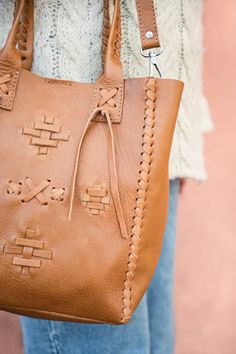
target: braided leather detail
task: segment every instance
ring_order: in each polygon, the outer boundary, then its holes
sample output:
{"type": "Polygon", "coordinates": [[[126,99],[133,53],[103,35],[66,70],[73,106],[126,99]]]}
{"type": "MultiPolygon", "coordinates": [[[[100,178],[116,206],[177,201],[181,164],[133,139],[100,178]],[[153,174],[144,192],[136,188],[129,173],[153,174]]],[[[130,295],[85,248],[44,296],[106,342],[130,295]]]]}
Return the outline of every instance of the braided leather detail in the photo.
{"type": "Polygon", "coordinates": [[[108,42],[110,30],[110,23],[109,4],[109,0],[104,0],[104,14],[103,23],[102,42],[102,63],[104,67],[105,61],[105,59],[108,42]]]}
{"type": "MultiPolygon", "coordinates": [[[[32,0],[26,0],[24,8],[19,25],[18,24],[17,35],[17,43],[16,43],[22,59],[22,67],[26,69],[30,69],[32,63],[33,47],[32,49],[33,43],[30,43],[29,38],[28,38],[30,22],[33,20],[32,17],[31,10],[32,12],[32,0]]],[[[19,7],[20,1],[16,0],[15,4],[14,19],[16,15],[19,7]]]]}
{"type": "MultiPolygon", "coordinates": [[[[110,9],[109,0],[104,0],[104,18],[103,23],[102,42],[102,63],[104,67],[105,62],[106,54],[107,47],[110,33],[110,14],[109,7],[110,9]]],[[[114,55],[116,58],[120,58],[121,46],[121,20],[119,17],[118,26],[118,32],[116,38],[114,51],[114,55]]]]}
{"type": "Polygon", "coordinates": [[[126,274],[126,278],[124,282],[123,297],[123,305],[124,303],[122,322],[126,322],[131,318],[132,308],[132,282],[135,273],[142,233],[143,222],[145,215],[145,207],[146,197],[150,175],[151,169],[154,140],[155,113],[156,105],[156,79],[148,79],[146,83],[145,96],[145,115],[143,131],[143,150],[141,154],[141,159],[137,194],[134,218],[134,223],[132,229],[130,251],[128,259],[128,269],[126,274]]]}
{"type": "Polygon", "coordinates": [[[121,14],[119,14],[119,19],[117,25],[117,33],[115,43],[114,54],[115,58],[119,59],[121,55],[121,14]]]}

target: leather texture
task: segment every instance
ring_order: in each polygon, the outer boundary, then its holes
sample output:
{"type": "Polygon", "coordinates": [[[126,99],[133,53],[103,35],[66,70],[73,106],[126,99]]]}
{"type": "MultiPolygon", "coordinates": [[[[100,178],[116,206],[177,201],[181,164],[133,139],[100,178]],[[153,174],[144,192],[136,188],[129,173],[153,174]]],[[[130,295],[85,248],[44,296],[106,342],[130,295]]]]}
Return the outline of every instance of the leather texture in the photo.
{"type": "Polygon", "coordinates": [[[109,37],[104,57],[104,72],[94,85],[44,78],[34,74],[24,68],[21,53],[16,48],[18,28],[26,2],[22,0],[19,4],[12,29],[5,46],[0,52],[0,156],[1,160],[0,179],[0,215],[1,219],[0,238],[0,309],[28,316],[46,319],[92,323],[105,323],[120,324],[128,322],[146,290],[152,277],[160,255],[167,215],[168,199],[168,163],[174,129],[183,87],[180,81],[152,78],[124,79],[120,57],[120,3],[116,0],[113,20],[109,30],[109,37]]]}

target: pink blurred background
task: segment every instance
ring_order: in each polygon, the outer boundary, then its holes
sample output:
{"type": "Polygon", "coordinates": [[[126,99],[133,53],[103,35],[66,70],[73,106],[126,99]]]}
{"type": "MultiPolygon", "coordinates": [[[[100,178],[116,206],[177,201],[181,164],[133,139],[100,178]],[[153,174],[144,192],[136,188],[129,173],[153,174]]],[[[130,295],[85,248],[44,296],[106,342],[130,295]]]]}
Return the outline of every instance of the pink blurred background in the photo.
{"type": "Polygon", "coordinates": [[[236,0],[206,0],[205,5],[205,46],[206,50],[204,70],[205,84],[205,93],[208,99],[215,126],[214,132],[207,135],[206,144],[206,157],[209,180],[202,185],[188,184],[181,197],[179,217],[177,250],[176,279],[177,342],[176,354],[236,354],[236,182],[236,141],[235,137],[236,125],[235,113],[236,95],[236,90],[234,86],[236,77],[236,0]]]}
{"type": "MultiPolygon", "coordinates": [[[[176,325],[177,333],[176,354],[236,354],[236,348],[236,212],[236,138],[234,137],[236,129],[236,120],[234,116],[236,100],[236,90],[234,86],[236,75],[236,0],[206,0],[204,17],[205,27],[205,46],[206,50],[204,68],[205,93],[209,102],[215,126],[214,132],[208,135],[206,141],[206,157],[209,180],[200,186],[193,182],[188,182],[180,198],[179,219],[177,237],[176,277],[176,325]]],[[[22,343],[17,316],[7,314],[0,312],[0,354],[22,354],[22,343]]]]}

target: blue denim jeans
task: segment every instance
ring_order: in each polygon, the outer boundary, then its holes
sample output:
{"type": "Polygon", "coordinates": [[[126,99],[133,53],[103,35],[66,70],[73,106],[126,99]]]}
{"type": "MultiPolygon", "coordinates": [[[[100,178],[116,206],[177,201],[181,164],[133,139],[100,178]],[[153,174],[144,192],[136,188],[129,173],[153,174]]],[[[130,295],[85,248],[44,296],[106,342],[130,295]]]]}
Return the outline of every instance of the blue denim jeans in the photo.
{"type": "Polygon", "coordinates": [[[161,257],[156,272],[148,290],[130,322],[126,325],[117,326],[109,325],[97,325],[60,322],[32,319],[24,317],[21,318],[25,351],[25,354],[172,354],[174,350],[174,327],[173,304],[173,271],[175,240],[176,218],[179,187],[179,180],[175,180],[170,183],[170,196],[168,222],[167,224],[161,257]]]}

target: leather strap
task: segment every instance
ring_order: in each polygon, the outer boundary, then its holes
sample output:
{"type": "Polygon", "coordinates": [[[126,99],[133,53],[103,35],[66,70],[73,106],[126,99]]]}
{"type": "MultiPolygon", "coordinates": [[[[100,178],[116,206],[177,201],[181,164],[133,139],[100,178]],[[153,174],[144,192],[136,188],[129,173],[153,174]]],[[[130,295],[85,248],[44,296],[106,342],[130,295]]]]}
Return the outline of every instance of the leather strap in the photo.
{"type": "Polygon", "coordinates": [[[136,3],[138,15],[139,25],[141,40],[142,50],[145,50],[154,48],[161,47],[157,25],[155,10],[154,5],[154,1],[152,0],[136,0],[136,3]]]}
{"type": "Polygon", "coordinates": [[[120,0],[115,0],[115,4],[113,17],[112,22],[110,27],[109,36],[105,58],[104,69],[104,73],[103,77],[106,79],[107,83],[113,84],[117,85],[123,81],[123,72],[121,60],[120,55],[121,57],[121,21],[120,4],[120,0]]]}
{"type": "MultiPolygon", "coordinates": [[[[145,50],[155,48],[159,48],[161,47],[158,29],[155,10],[154,4],[154,0],[136,0],[136,4],[138,16],[140,35],[141,40],[142,50],[145,50]]],[[[109,0],[104,0],[104,15],[103,38],[103,58],[104,58],[106,50],[109,35],[109,31],[110,27],[109,26],[110,22],[109,13],[109,0]]]]}
{"type": "MultiPolygon", "coordinates": [[[[18,27],[17,34],[17,47],[21,56],[22,62],[22,67],[25,69],[30,70],[32,65],[33,57],[34,32],[34,0],[26,0],[24,6],[21,17],[18,27]]],[[[14,20],[19,10],[20,1],[16,0],[15,3],[14,20]]]]}

